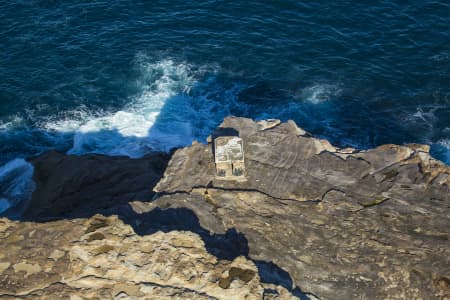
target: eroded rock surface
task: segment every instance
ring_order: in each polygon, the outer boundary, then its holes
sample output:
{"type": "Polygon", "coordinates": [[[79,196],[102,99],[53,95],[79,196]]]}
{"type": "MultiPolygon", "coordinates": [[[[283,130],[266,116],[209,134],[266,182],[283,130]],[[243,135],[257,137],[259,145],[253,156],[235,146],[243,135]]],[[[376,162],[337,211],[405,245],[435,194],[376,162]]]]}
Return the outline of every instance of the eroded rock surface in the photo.
{"type": "Polygon", "coordinates": [[[134,204],[138,211],[152,210],[155,206],[168,207],[186,207],[194,211],[203,227],[215,232],[222,232],[233,227],[248,239],[250,259],[273,262],[292,276],[293,283],[304,291],[325,299],[428,299],[449,297],[450,219],[450,168],[429,156],[428,147],[420,145],[386,145],[367,151],[357,151],[353,149],[338,149],[325,141],[311,137],[292,122],[286,123],[264,130],[251,120],[231,117],[226,119],[220,127],[235,129],[244,140],[247,173],[245,182],[221,180],[214,176],[214,167],[210,145],[197,144],[177,151],[172,158],[164,177],[155,188],[163,196],[151,204],[134,204]]]}
{"type": "Polygon", "coordinates": [[[130,226],[125,224],[116,217],[105,217],[97,215],[89,219],[60,220],[49,223],[13,222],[6,219],[0,219],[0,237],[3,241],[0,245],[0,299],[165,299],[169,298],[186,299],[260,299],[264,297],[264,288],[271,288],[280,297],[287,299],[294,299],[283,287],[261,284],[257,268],[253,262],[241,256],[231,260],[221,260],[208,253],[202,240],[197,234],[185,231],[157,232],[143,236],[137,235],[130,226]]]}
{"type": "Polygon", "coordinates": [[[154,188],[158,195],[152,195],[151,189],[163,171],[151,158],[129,162],[101,176],[99,182],[79,179],[85,173],[114,164],[115,158],[101,157],[102,163],[87,157],[49,156],[35,159],[37,189],[28,210],[30,222],[13,222],[3,219],[0,225],[0,293],[2,297],[49,298],[54,295],[63,298],[73,294],[85,298],[112,298],[271,299],[285,298],[320,299],[450,299],[450,167],[430,156],[425,145],[384,145],[364,152],[349,148],[340,149],[323,140],[315,138],[291,121],[284,123],[274,120],[256,122],[250,119],[230,117],[212,135],[209,144],[195,143],[174,153],[163,177],[154,188]],[[212,140],[223,133],[238,135],[244,140],[246,180],[222,180],[215,176],[212,140]],[[76,161],[73,172],[63,172],[64,160],[76,161]],[[73,209],[78,195],[82,195],[81,208],[73,209]],[[105,199],[101,205],[87,205],[96,198],[105,199]],[[66,219],[38,224],[45,218],[62,218],[66,219]],[[43,202],[50,208],[56,203],[57,210],[46,210],[40,207],[43,202]],[[105,180],[114,173],[111,188],[105,180]],[[112,217],[93,216],[97,211],[112,217]],[[130,186],[135,192],[131,195],[126,192],[130,186]]]}

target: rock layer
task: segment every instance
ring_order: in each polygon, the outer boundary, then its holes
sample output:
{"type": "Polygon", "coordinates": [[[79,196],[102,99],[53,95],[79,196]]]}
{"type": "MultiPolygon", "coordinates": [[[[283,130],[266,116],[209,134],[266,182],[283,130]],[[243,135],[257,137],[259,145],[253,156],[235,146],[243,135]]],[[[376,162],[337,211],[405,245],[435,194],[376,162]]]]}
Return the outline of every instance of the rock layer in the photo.
{"type": "Polygon", "coordinates": [[[0,294],[4,297],[45,297],[51,295],[109,298],[117,297],[253,299],[291,298],[322,299],[450,299],[450,242],[450,167],[430,157],[428,147],[423,145],[384,145],[371,150],[340,149],[323,140],[315,138],[291,121],[284,123],[275,120],[256,122],[249,119],[230,117],[212,135],[208,144],[195,143],[174,153],[163,177],[154,188],[156,196],[150,191],[165,167],[160,157],[129,161],[123,158],[122,167],[113,167],[116,161],[111,158],[74,157],[51,154],[34,160],[38,187],[27,211],[29,222],[13,222],[3,219],[0,228],[2,239],[0,255],[0,294]],[[246,180],[222,180],[215,176],[212,139],[224,134],[240,135],[244,142],[246,180]],[[66,173],[64,161],[71,161],[74,170],[66,173]],[[48,218],[66,219],[44,223],[36,223],[48,218]],[[100,205],[92,205],[94,198],[104,199],[100,205]],[[79,175],[98,180],[79,180],[79,175]],[[99,212],[112,217],[91,216],[99,212]],[[81,203],[79,208],[73,209],[74,203],[81,203]]]}

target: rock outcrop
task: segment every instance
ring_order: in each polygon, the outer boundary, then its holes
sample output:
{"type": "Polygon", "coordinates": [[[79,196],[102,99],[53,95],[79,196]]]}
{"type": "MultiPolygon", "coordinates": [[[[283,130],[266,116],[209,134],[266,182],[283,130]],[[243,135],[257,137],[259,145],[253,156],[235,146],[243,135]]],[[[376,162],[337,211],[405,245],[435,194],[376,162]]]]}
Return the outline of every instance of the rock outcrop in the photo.
{"type": "MultiPolygon", "coordinates": [[[[0,231],[2,238],[0,260],[0,295],[31,297],[75,294],[81,297],[170,297],[236,299],[266,299],[295,297],[309,299],[450,299],[450,293],[450,167],[430,157],[428,147],[423,145],[384,145],[371,150],[340,149],[323,140],[315,138],[292,122],[282,123],[276,120],[257,122],[248,119],[231,117],[226,119],[206,144],[195,143],[174,153],[161,180],[156,184],[151,201],[146,201],[151,194],[126,196],[126,188],[140,172],[121,177],[121,171],[117,170],[117,198],[110,207],[88,205],[79,210],[42,211],[33,219],[31,207],[38,208],[44,197],[33,196],[29,210],[31,222],[13,222],[3,219],[0,231]],[[244,140],[246,180],[223,180],[215,176],[212,140],[223,133],[238,135],[244,140]],[[61,218],[60,211],[66,219],[39,224],[42,219],[61,218]],[[99,212],[110,217],[92,216],[99,212]]],[[[96,197],[111,196],[105,176],[98,182],[77,185],[77,193],[88,196],[94,189],[96,197]]],[[[63,181],[49,204],[73,195],[71,178],[63,181]]],[[[37,192],[51,190],[49,177],[58,164],[54,165],[38,184],[37,192]]],[[[42,170],[46,165],[45,158],[39,158],[42,170]]],[[[149,176],[148,187],[157,182],[149,176]]]]}
{"type": "Polygon", "coordinates": [[[283,287],[261,284],[256,265],[251,261],[241,256],[231,261],[218,259],[207,252],[203,242],[198,235],[190,232],[156,232],[150,235],[142,236],[137,235],[130,226],[125,224],[116,217],[105,217],[97,215],[89,219],[60,220],[49,223],[12,222],[5,219],[0,220],[0,290],[0,299],[165,299],[169,298],[184,299],[259,299],[263,297],[265,288],[269,288],[286,299],[294,298],[283,287]]]}

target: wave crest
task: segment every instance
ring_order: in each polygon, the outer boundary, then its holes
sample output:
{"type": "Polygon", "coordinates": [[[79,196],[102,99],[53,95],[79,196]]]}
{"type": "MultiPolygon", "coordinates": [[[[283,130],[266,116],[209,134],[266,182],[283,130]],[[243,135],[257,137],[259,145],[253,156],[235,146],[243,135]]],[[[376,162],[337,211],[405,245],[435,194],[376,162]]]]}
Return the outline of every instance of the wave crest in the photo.
{"type": "Polygon", "coordinates": [[[188,145],[195,139],[202,140],[235,108],[242,105],[236,105],[237,95],[242,87],[237,84],[227,86],[220,84],[215,75],[215,71],[207,67],[195,67],[187,63],[176,63],[170,59],[157,62],[148,62],[148,58],[138,55],[137,62],[140,74],[135,84],[141,89],[137,96],[132,97],[127,105],[118,111],[111,113],[91,113],[82,109],[78,113],[74,112],[62,120],[48,122],[43,127],[47,130],[61,133],[74,132],[73,144],[68,153],[73,154],[95,153],[109,155],[123,155],[135,158],[140,157],[152,151],[167,151],[173,148],[188,145]]]}
{"type": "Polygon", "coordinates": [[[342,90],[338,85],[330,84],[314,84],[316,85],[309,86],[301,90],[300,96],[301,100],[315,104],[321,103],[332,99],[341,96],[342,90]]]}
{"type": "Polygon", "coordinates": [[[19,204],[24,203],[31,198],[31,196],[35,188],[35,184],[32,178],[34,170],[33,166],[23,159],[15,159],[0,167],[0,215],[6,212],[9,217],[17,218],[20,214],[19,204]]]}

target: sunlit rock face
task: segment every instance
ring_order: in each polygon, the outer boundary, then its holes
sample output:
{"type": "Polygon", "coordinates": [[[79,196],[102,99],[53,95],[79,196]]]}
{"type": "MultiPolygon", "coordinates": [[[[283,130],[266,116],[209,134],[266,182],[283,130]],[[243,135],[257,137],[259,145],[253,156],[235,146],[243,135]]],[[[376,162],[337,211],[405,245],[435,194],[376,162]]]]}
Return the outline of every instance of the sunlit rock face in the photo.
{"type": "Polygon", "coordinates": [[[285,299],[295,299],[284,287],[262,284],[255,263],[241,255],[232,260],[219,259],[208,252],[200,236],[194,233],[185,231],[157,232],[148,235],[140,236],[134,232],[132,227],[125,224],[116,217],[105,217],[97,215],[89,219],[62,220],[49,223],[13,222],[5,219],[0,220],[0,229],[2,238],[0,260],[0,298],[8,298],[13,295],[25,299],[91,299],[99,297],[103,299],[165,299],[169,298],[196,299],[262,299],[265,286],[273,289],[276,294],[285,299]],[[31,252],[30,245],[35,245],[31,252]]]}
{"type": "Polygon", "coordinates": [[[2,218],[0,223],[0,297],[47,298],[55,295],[59,297],[155,299],[178,298],[207,299],[443,299],[450,297],[448,264],[449,246],[450,167],[430,156],[428,147],[421,145],[384,145],[371,150],[341,149],[324,140],[315,138],[291,121],[284,123],[274,120],[256,122],[250,119],[231,117],[225,119],[207,144],[194,143],[173,153],[171,157],[159,154],[136,160],[98,156],[69,156],[52,153],[33,159],[36,188],[27,211],[27,221],[15,222],[2,218]],[[242,140],[246,171],[240,180],[226,180],[217,175],[212,142],[221,132],[235,132],[242,140]]]}
{"type": "Polygon", "coordinates": [[[154,188],[164,196],[150,204],[135,205],[146,211],[156,206],[186,207],[194,211],[203,227],[215,232],[223,232],[232,227],[245,235],[249,245],[249,257],[259,261],[270,261],[290,274],[293,284],[305,291],[324,299],[385,298],[439,298],[449,293],[447,261],[450,251],[448,240],[450,224],[448,209],[450,202],[450,167],[429,156],[427,145],[385,145],[370,150],[340,149],[323,140],[315,138],[291,122],[276,124],[267,128],[249,119],[231,117],[224,120],[220,127],[237,131],[243,140],[246,169],[246,181],[229,181],[214,177],[214,166],[211,162],[211,145],[196,144],[175,152],[162,180],[154,188]]]}

